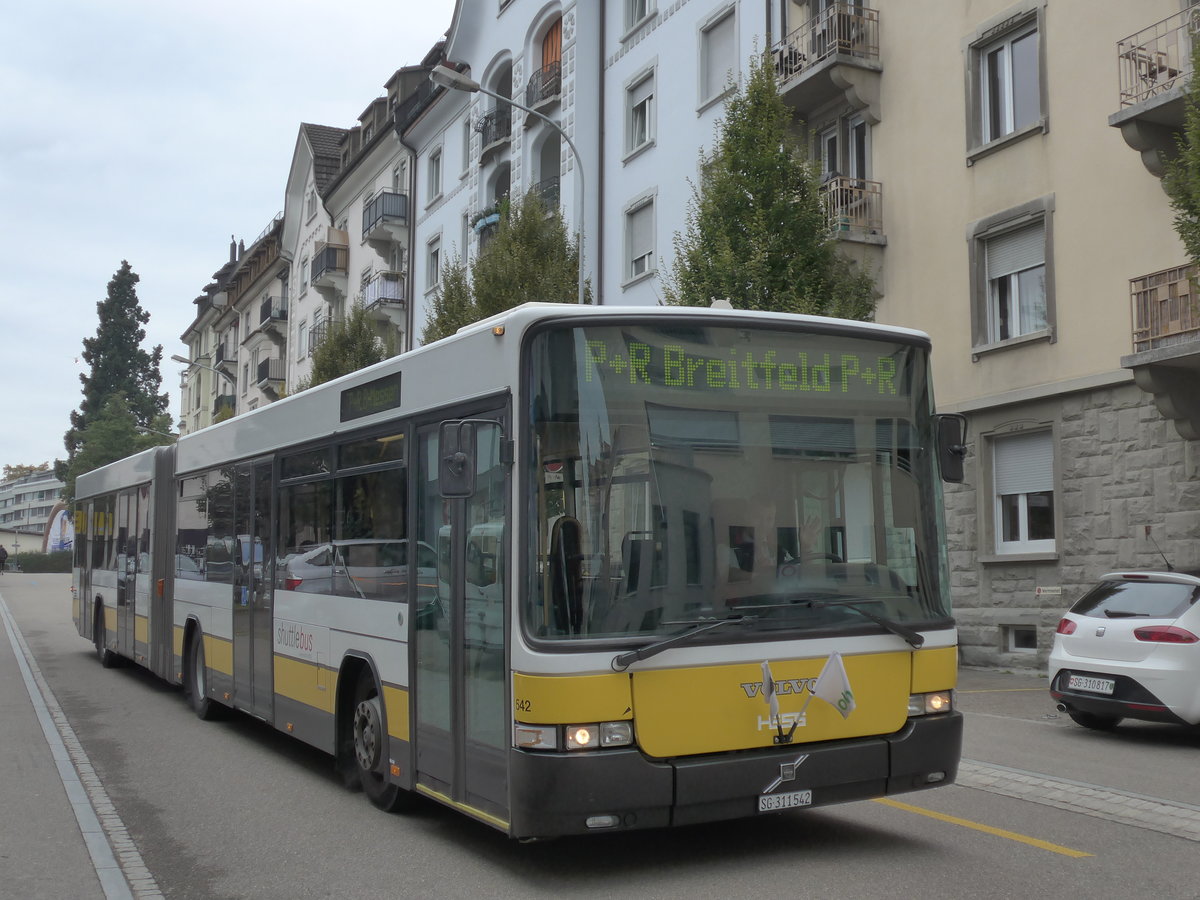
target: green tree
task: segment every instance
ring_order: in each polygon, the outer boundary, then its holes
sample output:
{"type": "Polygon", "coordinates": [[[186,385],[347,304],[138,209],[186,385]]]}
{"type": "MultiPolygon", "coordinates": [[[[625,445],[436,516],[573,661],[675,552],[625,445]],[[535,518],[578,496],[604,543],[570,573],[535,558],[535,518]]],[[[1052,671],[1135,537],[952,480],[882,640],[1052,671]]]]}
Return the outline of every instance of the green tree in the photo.
{"type": "MultiPolygon", "coordinates": [[[[1194,74],[1185,94],[1184,129],[1177,137],[1178,156],[1167,162],[1163,184],[1175,212],[1174,226],[1192,262],[1200,264],[1200,82],[1194,74]]],[[[1194,41],[1192,52],[1192,72],[1197,73],[1200,69],[1200,41],[1194,41]]]]}
{"type": "Polygon", "coordinates": [[[481,318],[475,303],[467,268],[460,255],[446,261],[442,269],[432,304],[427,308],[425,324],[420,342],[427,344],[455,333],[458,329],[481,318]]]}
{"type": "Polygon", "coordinates": [[[355,302],[344,319],[330,322],[324,339],[317,344],[313,351],[313,366],[309,378],[299,386],[301,390],[324,383],[382,361],[395,354],[394,341],[389,337],[380,337],[377,333],[372,319],[361,304],[355,302]]]}
{"type": "Polygon", "coordinates": [[[108,283],[106,299],[97,303],[98,325],[95,336],[84,339],[82,357],[90,368],[88,372],[80,374],[83,396],[79,409],[70,414],[71,427],[63,437],[68,456],[64,466],[71,467],[83,448],[86,433],[113,396],[120,398],[134,418],[134,424],[149,427],[168,410],[169,394],[160,393],[162,346],[158,345],[148,352],[140,347],[146,336],[145,327],[151,317],[140,305],[136,291],[139,278],[126,260],[108,283]]]}
{"type": "Polygon", "coordinates": [[[729,99],[724,117],[718,125],[712,153],[702,160],[699,186],[694,185],[683,233],[676,233],[674,265],[663,287],[668,304],[706,306],[716,299],[728,299],[733,307],[867,319],[874,313],[875,293],[873,277],[840,254],[829,226],[819,177],[792,128],[792,111],[781,99],[769,57],[753,56],[746,84],[729,99]]]}
{"type": "MultiPolygon", "coordinates": [[[[578,301],[579,256],[578,242],[569,236],[560,210],[548,208],[538,191],[530,191],[523,199],[500,204],[500,217],[494,237],[468,268],[458,257],[443,266],[434,302],[428,311],[421,342],[426,343],[454,333],[458,328],[530,301],[573,303],[578,301]]],[[[585,285],[585,302],[591,302],[590,285],[585,285]]]]}
{"type": "Polygon", "coordinates": [[[154,446],[173,442],[174,437],[166,433],[171,426],[170,416],[164,414],[154,419],[150,426],[140,426],[137,417],[123,397],[115,393],[83,429],[80,436],[80,449],[69,462],[59,461],[58,478],[64,482],[63,498],[67,503],[74,499],[76,479],[79,475],[154,446]],[[152,428],[164,434],[141,433],[139,427],[152,428]]]}

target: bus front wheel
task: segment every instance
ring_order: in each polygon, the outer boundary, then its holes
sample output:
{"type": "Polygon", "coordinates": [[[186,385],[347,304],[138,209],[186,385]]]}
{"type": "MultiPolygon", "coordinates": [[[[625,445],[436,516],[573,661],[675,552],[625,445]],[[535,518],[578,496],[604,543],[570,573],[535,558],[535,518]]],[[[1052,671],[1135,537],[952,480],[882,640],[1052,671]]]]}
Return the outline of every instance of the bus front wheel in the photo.
{"type": "Polygon", "coordinates": [[[216,717],[217,705],[207,696],[208,682],[203,640],[200,630],[198,628],[192,632],[185,671],[185,692],[192,709],[201,720],[210,720],[216,717]]]}
{"type": "Polygon", "coordinates": [[[373,805],[385,811],[392,812],[403,808],[409,800],[409,793],[398,785],[390,783],[386,774],[387,766],[385,747],[387,740],[382,702],[371,669],[364,669],[359,676],[355,691],[351,727],[354,764],[364,793],[373,805]]]}

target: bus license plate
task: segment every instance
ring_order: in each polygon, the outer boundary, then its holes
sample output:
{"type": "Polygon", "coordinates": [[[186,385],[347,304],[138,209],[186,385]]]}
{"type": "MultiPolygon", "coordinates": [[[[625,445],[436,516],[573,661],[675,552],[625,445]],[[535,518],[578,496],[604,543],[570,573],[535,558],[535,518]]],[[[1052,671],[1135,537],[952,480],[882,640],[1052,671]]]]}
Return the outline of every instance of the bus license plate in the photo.
{"type": "Polygon", "coordinates": [[[1115,691],[1115,680],[1077,675],[1070,675],[1068,681],[1068,688],[1075,690],[1079,690],[1110,695],[1115,691]]]}
{"type": "Polygon", "coordinates": [[[758,799],[758,812],[770,812],[799,807],[811,806],[812,802],[812,790],[801,790],[785,793],[760,795],[758,799]]]}

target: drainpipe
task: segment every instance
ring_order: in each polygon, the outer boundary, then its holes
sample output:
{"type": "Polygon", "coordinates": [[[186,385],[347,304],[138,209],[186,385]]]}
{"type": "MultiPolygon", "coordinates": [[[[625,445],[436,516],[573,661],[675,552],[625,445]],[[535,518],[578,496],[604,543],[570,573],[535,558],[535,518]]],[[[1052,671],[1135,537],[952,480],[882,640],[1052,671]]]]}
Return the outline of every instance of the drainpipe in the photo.
{"type": "Polygon", "coordinates": [[[417,157],[415,149],[405,142],[398,128],[394,128],[400,146],[410,153],[411,164],[405,166],[408,173],[408,209],[406,289],[408,293],[405,311],[405,336],[400,352],[404,352],[413,349],[414,344],[413,333],[413,324],[416,288],[414,274],[415,230],[416,191],[417,181],[416,175],[417,157]]]}
{"type": "MultiPolygon", "coordinates": [[[[605,237],[604,232],[605,210],[605,110],[606,86],[604,64],[604,37],[607,20],[607,0],[600,0],[599,26],[596,30],[597,36],[597,82],[599,87],[598,100],[599,119],[597,156],[598,162],[598,169],[595,207],[597,211],[597,225],[595,245],[595,278],[593,288],[594,304],[599,305],[604,304],[604,257],[605,237]]],[[[583,0],[577,0],[577,11],[583,4],[583,0]]]]}

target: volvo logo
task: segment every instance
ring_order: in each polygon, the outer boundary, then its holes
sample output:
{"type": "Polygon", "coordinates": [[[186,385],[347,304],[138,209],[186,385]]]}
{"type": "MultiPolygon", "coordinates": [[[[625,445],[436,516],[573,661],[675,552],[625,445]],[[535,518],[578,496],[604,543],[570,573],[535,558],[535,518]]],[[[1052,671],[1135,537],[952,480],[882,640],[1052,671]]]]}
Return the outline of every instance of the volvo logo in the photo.
{"type": "MultiPolygon", "coordinates": [[[[777,695],[792,695],[811,694],[815,688],[816,678],[803,678],[801,679],[783,679],[774,681],[774,690],[777,695]]],[[[763,695],[763,682],[740,683],[740,685],[749,700],[763,695]]]]}

